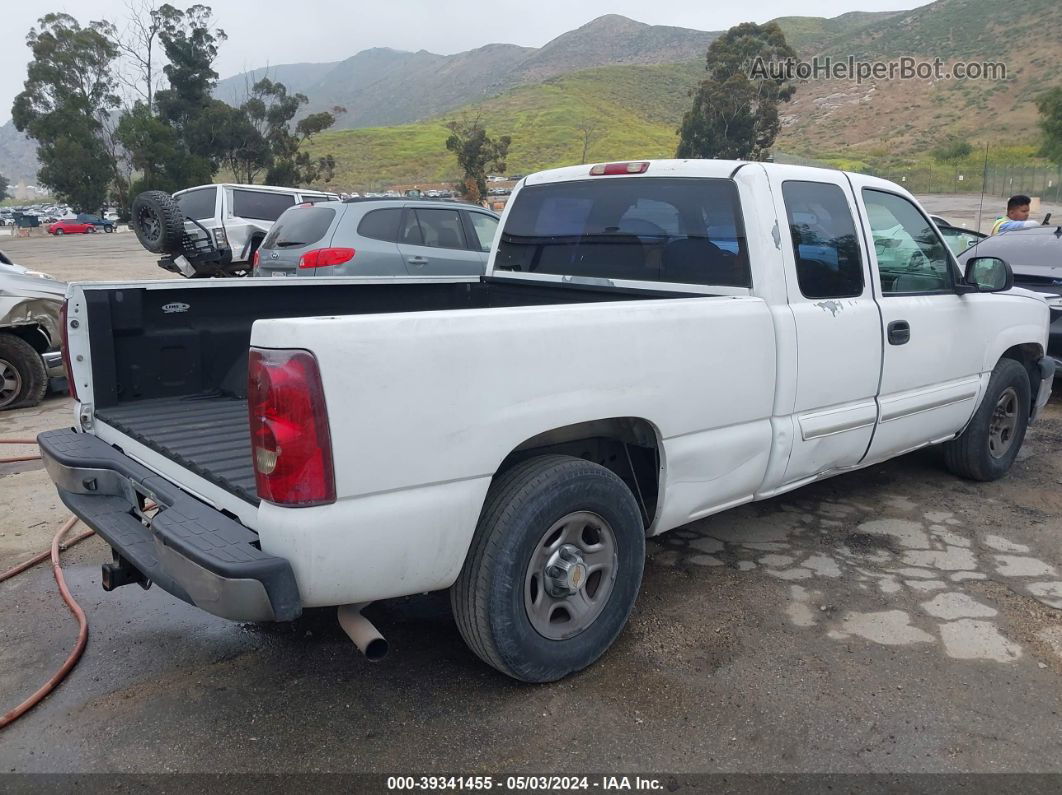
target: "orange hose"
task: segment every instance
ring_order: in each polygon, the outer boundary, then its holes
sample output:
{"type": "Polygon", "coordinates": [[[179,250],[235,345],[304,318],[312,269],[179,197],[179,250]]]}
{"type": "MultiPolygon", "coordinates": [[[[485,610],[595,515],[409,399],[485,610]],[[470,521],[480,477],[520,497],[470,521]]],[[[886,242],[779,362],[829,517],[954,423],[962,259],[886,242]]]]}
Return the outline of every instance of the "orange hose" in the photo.
{"type": "MultiPolygon", "coordinates": [[[[40,459],[40,455],[22,455],[20,456],[0,458],[0,464],[13,463],[40,459]]],[[[36,439],[0,439],[0,444],[25,445],[37,445],[36,439]]]]}
{"type": "MultiPolygon", "coordinates": [[[[0,574],[1,583],[32,567],[46,558],[51,557],[53,573],[63,600],[79,623],[79,632],[74,648],[58,671],[27,699],[0,717],[0,729],[5,728],[42,701],[60,683],[76,664],[86,647],[88,635],[88,622],[83,610],[70,593],[63,576],[59,555],[61,549],[67,549],[95,534],[91,529],[76,537],[65,545],[61,544],[62,539],[79,520],[76,516],[71,516],[59,529],[53,538],[50,550],[42,553],[0,574]]],[[[2,439],[0,444],[36,444],[36,440],[2,439]]],[[[0,459],[0,463],[38,459],[38,455],[0,459]]]]}
{"type": "Polygon", "coordinates": [[[64,601],[78,622],[79,630],[75,646],[61,667],[50,679],[28,698],[20,704],[0,717],[0,729],[5,728],[39,703],[61,682],[78,661],[86,646],[88,635],[88,624],[84,612],[78,603],[74,600],[67,587],[60,563],[59,554],[60,540],[78,521],[76,517],[71,517],[59,530],[53,538],[50,551],[53,573],[64,601]]]}
{"type": "MultiPolygon", "coordinates": [[[[50,554],[50,550],[46,550],[7,571],[0,574],[0,583],[5,581],[49,558],[50,554]]],[[[95,534],[94,530],[89,530],[84,533],[74,538],[67,543],[60,546],[60,551],[66,551],[79,543],[95,534]]]]}

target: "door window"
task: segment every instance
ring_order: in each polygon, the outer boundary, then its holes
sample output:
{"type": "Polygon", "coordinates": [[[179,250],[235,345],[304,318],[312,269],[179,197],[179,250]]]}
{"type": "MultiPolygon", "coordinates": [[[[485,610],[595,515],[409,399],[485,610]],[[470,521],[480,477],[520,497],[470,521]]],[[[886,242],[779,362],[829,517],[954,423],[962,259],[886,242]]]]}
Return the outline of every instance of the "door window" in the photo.
{"type": "Polygon", "coordinates": [[[416,245],[424,245],[424,239],[416,214],[412,209],[405,213],[400,226],[398,242],[403,244],[416,245]]]}
{"type": "Polygon", "coordinates": [[[800,291],[806,298],[819,299],[853,297],[863,294],[863,271],[859,243],[850,209],[843,190],[838,185],[800,181],[785,181],[782,187],[800,291]]]}
{"type": "Polygon", "coordinates": [[[949,251],[940,238],[934,225],[912,202],[898,195],[865,187],[862,192],[877,258],[880,283],[883,295],[942,292],[953,290],[954,278],[949,251]]]}
{"type": "Polygon", "coordinates": [[[424,245],[437,248],[460,249],[466,248],[459,213],[455,210],[429,209],[416,209],[415,214],[419,223],[424,245]]]}
{"type": "Polygon", "coordinates": [[[476,212],[469,213],[479,250],[486,252],[490,251],[498,226],[498,220],[492,216],[476,212]]]}

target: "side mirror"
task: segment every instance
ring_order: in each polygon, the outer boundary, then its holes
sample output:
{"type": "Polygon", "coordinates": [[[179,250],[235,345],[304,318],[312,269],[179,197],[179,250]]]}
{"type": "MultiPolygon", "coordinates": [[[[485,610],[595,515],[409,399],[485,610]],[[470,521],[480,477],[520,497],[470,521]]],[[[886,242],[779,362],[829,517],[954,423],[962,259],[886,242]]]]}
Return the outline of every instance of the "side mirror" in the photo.
{"type": "Polygon", "coordinates": [[[978,292],[988,293],[1005,291],[1013,287],[1013,273],[1009,265],[1004,261],[996,257],[985,256],[987,257],[974,257],[967,261],[964,281],[966,285],[978,292]]]}

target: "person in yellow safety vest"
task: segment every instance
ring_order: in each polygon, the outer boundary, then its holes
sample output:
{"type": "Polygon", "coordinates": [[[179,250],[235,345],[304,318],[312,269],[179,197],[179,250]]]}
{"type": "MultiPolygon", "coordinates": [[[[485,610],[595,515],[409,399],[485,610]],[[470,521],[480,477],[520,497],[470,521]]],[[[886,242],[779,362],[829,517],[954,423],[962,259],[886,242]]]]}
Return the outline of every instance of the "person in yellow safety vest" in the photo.
{"type": "Polygon", "coordinates": [[[1005,232],[1039,225],[1038,222],[1029,220],[1031,200],[1029,196],[1019,194],[1011,197],[1008,201],[1006,215],[997,219],[992,227],[991,235],[996,235],[1005,232]]]}

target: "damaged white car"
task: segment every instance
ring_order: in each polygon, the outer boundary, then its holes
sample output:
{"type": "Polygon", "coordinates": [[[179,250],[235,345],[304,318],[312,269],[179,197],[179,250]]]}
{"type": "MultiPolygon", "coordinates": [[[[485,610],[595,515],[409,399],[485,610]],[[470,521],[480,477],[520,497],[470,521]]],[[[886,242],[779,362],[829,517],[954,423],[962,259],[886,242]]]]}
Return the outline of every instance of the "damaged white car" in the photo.
{"type": "Polygon", "coordinates": [[[60,313],[67,285],[48,276],[14,264],[0,251],[0,410],[37,405],[49,390],[65,388],[65,370],[60,349],[60,313]]]}

